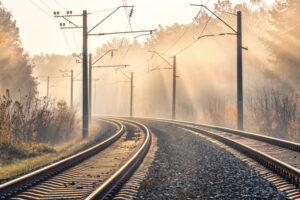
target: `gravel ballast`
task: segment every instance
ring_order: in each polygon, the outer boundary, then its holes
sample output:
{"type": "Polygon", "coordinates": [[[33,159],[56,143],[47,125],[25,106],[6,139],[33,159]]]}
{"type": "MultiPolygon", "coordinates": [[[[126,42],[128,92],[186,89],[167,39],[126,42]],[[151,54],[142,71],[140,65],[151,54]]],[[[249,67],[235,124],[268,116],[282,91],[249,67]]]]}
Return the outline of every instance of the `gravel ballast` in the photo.
{"type": "Polygon", "coordinates": [[[215,144],[205,139],[190,132],[165,123],[142,120],[142,122],[150,128],[157,138],[158,147],[154,161],[148,170],[148,174],[145,180],[141,184],[137,195],[139,199],[286,199],[285,195],[280,192],[266,180],[259,176],[253,169],[229,152],[215,144]]]}

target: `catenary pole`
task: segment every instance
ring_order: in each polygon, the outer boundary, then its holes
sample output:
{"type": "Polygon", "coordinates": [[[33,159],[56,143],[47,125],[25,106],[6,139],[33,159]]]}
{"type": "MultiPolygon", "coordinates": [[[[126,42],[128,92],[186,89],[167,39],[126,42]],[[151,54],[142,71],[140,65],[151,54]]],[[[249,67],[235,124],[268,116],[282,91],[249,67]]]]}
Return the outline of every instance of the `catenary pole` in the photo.
{"type": "Polygon", "coordinates": [[[173,59],[173,85],[172,100],[172,118],[173,120],[176,119],[176,56],[174,56],[173,59]]]}
{"type": "Polygon", "coordinates": [[[82,67],[82,72],[83,88],[83,99],[82,118],[82,123],[83,121],[82,128],[82,134],[83,138],[86,138],[88,135],[88,86],[87,67],[88,69],[87,48],[88,35],[87,30],[87,12],[85,9],[83,12],[83,45],[82,60],[83,58],[82,67]]]}
{"type": "Polygon", "coordinates": [[[73,111],[73,78],[74,80],[73,73],[73,68],[71,71],[71,84],[70,99],[70,106],[73,111]]]}
{"type": "Polygon", "coordinates": [[[237,14],[237,100],[238,120],[238,128],[239,130],[243,130],[243,85],[242,66],[242,16],[241,11],[238,11],[237,14]]]}
{"type": "Polygon", "coordinates": [[[131,72],[131,79],[130,84],[131,82],[130,87],[131,87],[130,92],[130,117],[134,116],[133,115],[133,72],[131,72]]]}
{"type": "Polygon", "coordinates": [[[92,112],[91,114],[92,108],[92,55],[90,52],[89,57],[89,78],[88,76],[89,81],[87,82],[89,82],[88,87],[88,100],[89,104],[88,102],[89,108],[88,106],[89,112],[88,110],[89,114],[89,121],[91,120],[92,112]]]}

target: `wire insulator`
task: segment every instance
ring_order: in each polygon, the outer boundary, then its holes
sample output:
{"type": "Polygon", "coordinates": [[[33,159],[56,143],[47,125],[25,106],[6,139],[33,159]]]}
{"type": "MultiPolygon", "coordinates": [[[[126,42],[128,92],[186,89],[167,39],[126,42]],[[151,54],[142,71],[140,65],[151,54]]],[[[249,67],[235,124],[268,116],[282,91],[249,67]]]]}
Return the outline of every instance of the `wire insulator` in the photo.
{"type": "Polygon", "coordinates": [[[133,8],[131,8],[129,16],[131,18],[133,14],[133,8]]]}

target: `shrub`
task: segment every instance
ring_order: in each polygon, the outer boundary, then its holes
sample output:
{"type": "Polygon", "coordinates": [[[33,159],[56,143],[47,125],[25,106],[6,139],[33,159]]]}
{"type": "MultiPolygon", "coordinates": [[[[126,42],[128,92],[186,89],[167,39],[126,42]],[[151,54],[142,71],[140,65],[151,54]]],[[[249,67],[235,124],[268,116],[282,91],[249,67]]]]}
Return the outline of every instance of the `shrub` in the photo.
{"type": "Polygon", "coordinates": [[[277,137],[282,138],[294,140],[298,139],[299,129],[298,125],[299,123],[299,113],[297,113],[297,100],[295,95],[293,91],[288,90],[276,89],[265,89],[267,88],[257,91],[255,97],[249,98],[247,105],[249,117],[251,122],[247,125],[250,127],[256,126],[257,131],[263,133],[277,137]]]}
{"type": "Polygon", "coordinates": [[[56,105],[47,98],[38,99],[33,97],[27,96],[18,101],[13,101],[10,96],[8,89],[5,94],[0,99],[0,160],[4,161],[13,158],[23,158],[54,152],[54,148],[50,144],[55,144],[62,141],[67,141],[70,137],[75,125],[75,112],[70,109],[64,101],[59,101],[56,105]]]}

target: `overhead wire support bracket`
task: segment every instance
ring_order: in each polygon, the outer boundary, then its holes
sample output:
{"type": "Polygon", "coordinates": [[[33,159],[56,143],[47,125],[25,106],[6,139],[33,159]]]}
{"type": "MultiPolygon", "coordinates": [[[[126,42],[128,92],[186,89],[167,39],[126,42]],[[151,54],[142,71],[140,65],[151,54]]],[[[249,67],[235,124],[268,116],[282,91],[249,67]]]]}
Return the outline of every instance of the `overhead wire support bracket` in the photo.
{"type": "Polygon", "coordinates": [[[133,8],[135,6],[120,6],[118,7],[103,19],[92,28],[87,32],[88,34],[92,31],[98,26],[102,23],[113,14],[118,10],[123,7],[129,7],[133,8]]]}
{"type": "Polygon", "coordinates": [[[199,6],[205,8],[207,10],[213,15],[217,18],[228,27],[234,32],[237,33],[237,31],[225,21],[217,15],[206,6],[202,4],[189,4],[192,6],[199,6]]]}
{"type": "Polygon", "coordinates": [[[114,53],[113,52],[113,51],[117,51],[117,49],[111,49],[107,51],[100,57],[95,61],[91,64],[94,65],[106,55],[110,52],[114,53]]]}
{"type": "Polygon", "coordinates": [[[80,27],[65,17],[61,17],[70,23],[71,24],[78,28],[80,27]]]}
{"type": "Polygon", "coordinates": [[[172,68],[169,69],[173,69],[173,67],[173,65],[163,57],[157,52],[155,51],[147,51],[157,55],[162,59],[170,66],[172,67],[172,68]]]}
{"type": "Polygon", "coordinates": [[[70,20],[66,18],[69,17],[81,17],[84,15],[74,15],[70,14],[64,15],[59,15],[59,12],[54,12],[54,17],[58,18],[58,17],[62,18],[74,26],[65,27],[65,23],[60,23],[60,29],[71,29],[80,28],[84,28],[81,26],[79,26],[70,20]]]}

